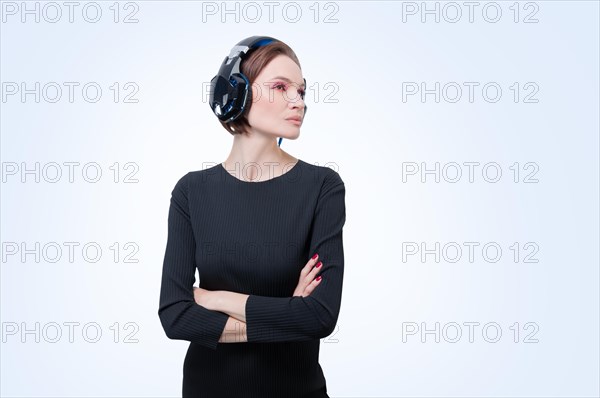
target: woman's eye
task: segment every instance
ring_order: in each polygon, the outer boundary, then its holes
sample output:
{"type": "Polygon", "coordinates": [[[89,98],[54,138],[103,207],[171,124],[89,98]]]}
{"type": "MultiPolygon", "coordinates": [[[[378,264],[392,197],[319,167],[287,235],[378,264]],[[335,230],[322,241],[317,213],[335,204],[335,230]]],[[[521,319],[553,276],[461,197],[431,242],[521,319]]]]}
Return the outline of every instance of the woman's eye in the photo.
{"type": "MultiPolygon", "coordinates": [[[[279,83],[272,87],[276,89],[281,89],[285,91],[287,91],[287,87],[286,85],[282,83],[279,83]]],[[[302,99],[304,99],[306,94],[305,90],[300,90],[298,91],[302,99]]]]}

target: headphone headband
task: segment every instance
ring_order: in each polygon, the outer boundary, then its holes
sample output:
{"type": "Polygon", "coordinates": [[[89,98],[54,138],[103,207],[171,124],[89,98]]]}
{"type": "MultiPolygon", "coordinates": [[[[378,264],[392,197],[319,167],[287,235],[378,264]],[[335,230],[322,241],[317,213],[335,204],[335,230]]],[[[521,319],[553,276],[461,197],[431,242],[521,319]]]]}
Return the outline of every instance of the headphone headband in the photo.
{"type": "Polygon", "coordinates": [[[241,62],[248,57],[251,52],[259,47],[268,44],[276,39],[264,36],[252,36],[241,41],[232,48],[228,57],[226,57],[219,71],[218,75],[225,77],[228,77],[235,73],[241,73],[240,68],[241,62]]]}

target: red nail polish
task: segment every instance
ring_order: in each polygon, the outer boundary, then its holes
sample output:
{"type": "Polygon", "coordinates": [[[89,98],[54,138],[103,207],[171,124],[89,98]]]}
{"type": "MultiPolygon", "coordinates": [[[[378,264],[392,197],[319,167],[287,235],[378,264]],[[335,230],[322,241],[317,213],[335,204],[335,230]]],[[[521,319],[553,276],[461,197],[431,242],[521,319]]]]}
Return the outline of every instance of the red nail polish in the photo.
{"type": "Polygon", "coordinates": [[[320,275],[316,278],[316,281],[320,281],[322,278],[320,275]]]}
{"type": "Polygon", "coordinates": [[[314,260],[318,257],[318,253],[316,254],[312,257],[312,260],[314,260]]]}
{"type": "Polygon", "coordinates": [[[322,264],[322,262],[320,262],[316,264],[316,268],[320,268],[322,264]]]}

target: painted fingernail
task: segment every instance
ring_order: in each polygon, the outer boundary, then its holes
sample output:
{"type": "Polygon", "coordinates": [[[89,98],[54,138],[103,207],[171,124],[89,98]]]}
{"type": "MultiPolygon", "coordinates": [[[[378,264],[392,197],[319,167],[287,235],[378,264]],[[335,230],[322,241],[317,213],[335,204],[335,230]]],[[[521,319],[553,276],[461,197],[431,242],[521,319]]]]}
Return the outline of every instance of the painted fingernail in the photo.
{"type": "Polygon", "coordinates": [[[322,278],[323,277],[319,276],[316,278],[316,281],[320,281],[322,278]]]}
{"type": "Polygon", "coordinates": [[[322,264],[322,262],[318,262],[320,263],[317,263],[316,268],[320,268],[322,264]]]}
{"type": "Polygon", "coordinates": [[[316,254],[312,257],[312,260],[314,260],[318,257],[318,253],[316,254]]]}

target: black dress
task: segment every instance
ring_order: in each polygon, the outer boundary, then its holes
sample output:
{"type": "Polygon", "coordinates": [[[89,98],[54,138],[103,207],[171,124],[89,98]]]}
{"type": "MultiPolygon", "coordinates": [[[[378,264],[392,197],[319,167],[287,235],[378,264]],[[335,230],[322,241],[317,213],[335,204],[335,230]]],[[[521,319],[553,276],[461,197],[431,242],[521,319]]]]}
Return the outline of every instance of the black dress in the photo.
{"type": "Polygon", "coordinates": [[[344,267],[342,232],[345,221],[345,185],[338,173],[330,168],[313,165],[299,160],[285,174],[260,182],[243,181],[228,172],[221,164],[204,170],[190,172],[179,180],[172,192],[168,223],[168,236],[163,267],[159,309],[160,322],[169,338],[190,341],[183,368],[183,397],[288,398],[328,398],[326,382],[319,360],[320,339],[332,334],[337,322],[341,304],[344,267]],[[246,330],[248,342],[218,343],[229,315],[207,309],[194,303],[193,290],[196,266],[199,273],[201,289],[226,290],[250,295],[246,303],[246,330]],[[302,269],[315,252],[323,263],[320,284],[308,297],[292,297],[302,269]]]}

